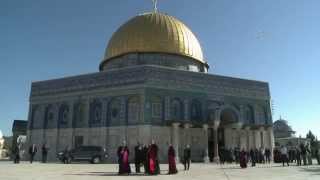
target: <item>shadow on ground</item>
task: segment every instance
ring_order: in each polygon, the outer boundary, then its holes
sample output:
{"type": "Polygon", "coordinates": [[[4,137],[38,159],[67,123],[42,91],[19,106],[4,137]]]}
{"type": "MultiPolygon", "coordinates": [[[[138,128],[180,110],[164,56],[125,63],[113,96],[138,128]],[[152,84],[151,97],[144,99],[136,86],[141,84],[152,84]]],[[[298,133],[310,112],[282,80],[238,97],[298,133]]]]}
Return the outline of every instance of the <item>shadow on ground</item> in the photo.
{"type": "Polygon", "coordinates": [[[315,175],[319,176],[320,174],[320,167],[301,167],[301,168],[300,172],[301,171],[312,173],[311,175],[315,175]]]}
{"type": "MultiPolygon", "coordinates": [[[[283,168],[283,166],[281,165],[271,165],[255,166],[253,167],[250,165],[249,164],[247,168],[260,168],[258,169],[263,168],[263,169],[270,168],[283,168]]],[[[241,168],[240,165],[236,166],[227,166],[221,165],[221,168],[219,169],[247,169],[245,168],[241,168]]],[[[286,165],[285,167],[287,167],[286,165]]]]}
{"type": "MultiPolygon", "coordinates": [[[[67,174],[63,174],[66,175],[83,176],[152,176],[154,175],[149,175],[142,173],[131,173],[127,175],[128,174],[122,174],[120,175],[116,172],[84,172],[86,173],[81,173],[67,174]]],[[[159,176],[166,175],[170,175],[165,173],[168,171],[162,170],[161,170],[161,174],[157,175],[159,176]]]]}

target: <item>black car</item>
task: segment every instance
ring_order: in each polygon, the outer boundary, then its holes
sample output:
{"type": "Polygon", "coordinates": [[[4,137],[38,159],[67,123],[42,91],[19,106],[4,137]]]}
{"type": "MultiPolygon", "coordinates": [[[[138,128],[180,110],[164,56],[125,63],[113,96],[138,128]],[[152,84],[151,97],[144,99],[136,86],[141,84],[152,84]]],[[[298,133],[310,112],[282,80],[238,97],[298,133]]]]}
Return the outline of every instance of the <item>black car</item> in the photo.
{"type": "Polygon", "coordinates": [[[62,151],[57,154],[57,158],[61,161],[65,163],[70,163],[73,161],[87,161],[94,164],[100,163],[104,161],[105,161],[108,156],[105,149],[100,146],[80,146],[80,147],[73,149],[70,151],[66,150],[62,151]]]}

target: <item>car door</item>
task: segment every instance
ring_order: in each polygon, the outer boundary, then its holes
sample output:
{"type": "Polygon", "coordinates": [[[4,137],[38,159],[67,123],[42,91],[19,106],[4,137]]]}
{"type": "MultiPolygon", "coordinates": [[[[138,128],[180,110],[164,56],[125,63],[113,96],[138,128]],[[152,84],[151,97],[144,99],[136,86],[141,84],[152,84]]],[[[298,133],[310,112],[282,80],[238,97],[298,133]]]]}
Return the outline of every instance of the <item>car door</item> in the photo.
{"type": "Polygon", "coordinates": [[[76,160],[82,160],[83,158],[84,153],[83,152],[85,148],[86,147],[81,146],[81,147],[76,148],[72,154],[72,155],[75,161],[76,160]]]}

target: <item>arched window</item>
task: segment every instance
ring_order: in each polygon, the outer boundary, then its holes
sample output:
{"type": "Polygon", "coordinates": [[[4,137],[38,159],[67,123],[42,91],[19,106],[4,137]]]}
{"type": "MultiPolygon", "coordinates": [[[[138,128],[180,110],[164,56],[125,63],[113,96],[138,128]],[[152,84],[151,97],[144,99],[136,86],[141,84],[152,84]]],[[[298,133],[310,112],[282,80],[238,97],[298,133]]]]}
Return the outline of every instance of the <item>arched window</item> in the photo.
{"type": "Polygon", "coordinates": [[[40,106],[36,105],[32,107],[31,117],[31,121],[29,127],[31,129],[37,128],[41,128],[41,127],[40,123],[42,118],[41,115],[40,106]]]}
{"type": "Polygon", "coordinates": [[[131,124],[135,124],[139,122],[140,118],[140,102],[139,97],[131,97],[130,99],[129,97],[128,104],[128,123],[131,124]]]}
{"type": "Polygon", "coordinates": [[[157,119],[162,119],[162,114],[163,114],[162,112],[163,110],[162,105],[163,107],[162,103],[162,99],[160,97],[154,96],[151,99],[151,104],[152,118],[157,119]]]}
{"type": "Polygon", "coordinates": [[[223,109],[221,112],[220,117],[221,121],[221,125],[225,125],[235,123],[239,121],[238,115],[237,114],[234,109],[230,108],[225,108],[227,109],[223,109]]]}
{"type": "Polygon", "coordinates": [[[64,104],[60,106],[59,111],[59,125],[63,125],[63,126],[68,124],[69,116],[69,109],[68,105],[64,104]]]}
{"type": "Polygon", "coordinates": [[[102,103],[98,100],[94,100],[90,105],[90,124],[99,124],[101,122],[102,116],[102,103]]]}
{"type": "Polygon", "coordinates": [[[216,114],[217,116],[216,111],[219,109],[220,105],[218,103],[213,101],[214,102],[210,101],[212,102],[208,102],[207,105],[207,121],[210,122],[214,122],[212,121],[216,120],[216,114]]]}
{"type": "Polygon", "coordinates": [[[266,120],[266,118],[265,114],[266,116],[264,108],[261,106],[257,106],[256,108],[257,116],[257,120],[259,124],[264,124],[266,120]]]}
{"type": "Polygon", "coordinates": [[[53,107],[51,104],[49,105],[45,108],[45,118],[44,129],[49,128],[54,128],[56,125],[54,121],[54,114],[53,107]]]}
{"type": "Polygon", "coordinates": [[[202,107],[201,103],[197,100],[193,100],[191,104],[191,120],[196,121],[202,121],[202,107]]]}
{"type": "Polygon", "coordinates": [[[252,106],[248,105],[245,107],[245,118],[246,122],[250,123],[248,124],[253,124],[255,123],[254,118],[254,112],[252,106]]]}
{"type": "Polygon", "coordinates": [[[82,124],[84,123],[84,109],[85,107],[83,103],[79,102],[78,102],[74,104],[74,108],[73,121],[73,127],[77,127],[82,124]]]}
{"type": "Polygon", "coordinates": [[[171,105],[171,119],[174,120],[182,120],[183,118],[183,103],[179,100],[181,99],[176,98],[172,100],[171,105]]]}
{"type": "Polygon", "coordinates": [[[117,125],[121,124],[120,119],[120,115],[121,103],[119,99],[117,98],[112,99],[109,103],[108,108],[108,125],[117,125]]]}
{"type": "Polygon", "coordinates": [[[267,110],[268,109],[264,109],[264,110],[265,124],[269,124],[269,120],[267,110]]]}

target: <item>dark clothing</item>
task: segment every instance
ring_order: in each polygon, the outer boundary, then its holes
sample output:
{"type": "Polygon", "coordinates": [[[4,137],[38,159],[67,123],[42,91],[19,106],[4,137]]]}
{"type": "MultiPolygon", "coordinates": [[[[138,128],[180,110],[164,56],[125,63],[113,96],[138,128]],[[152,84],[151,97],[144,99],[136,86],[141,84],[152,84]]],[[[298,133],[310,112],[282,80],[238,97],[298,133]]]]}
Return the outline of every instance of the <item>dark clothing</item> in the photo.
{"type": "Polygon", "coordinates": [[[265,152],[265,158],[267,163],[271,163],[270,162],[271,151],[268,149],[266,149],[265,152]]]}
{"type": "Polygon", "coordinates": [[[240,167],[243,168],[247,168],[247,153],[245,151],[241,151],[240,154],[240,160],[239,158],[240,162],[240,167]]]}
{"type": "Polygon", "coordinates": [[[289,160],[287,154],[281,154],[281,158],[283,166],[285,165],[286,162],[288,167],[289,165],[289,160]]]}
{"type": "Polygon", "coordinates": [[[303,144],[300,145],[301,152],[301,156],[303,161],[303,165],[307,165],[307,156],[306,158],[307,154],[307,150],[303,144]]]}
{"type": "Polygon", "coordinates": [[[36,156],[37,151],[37,147],[34,145],[33,145],[29,147],[30,162],[31,163],[32,163],[34,159],[35,154],[36,156]]]}
{"type": "Polygon", "coordinates": [[[144,168],[144,172],[146,175],[149,171],[148,170],[147,156],[148,150],[147,146],[144,146],[142,150],[142,160],[144,168]]]}
{"type": "Polygon", "coordinates": [[[295,153],[296,157],[294,158],[296,158],[297,166],[301,166],[301,153],[299,149],[296,150],[296,155],[295,153]]]}
{"type": "Polygon", "coordinates": [[[189,170],[190,166],[191,156],[191,152],[190,148],[185,148],[184,151],[184,161],[183,159],[184,166],[184,170],[189,170]]]}
{"type": "Polygon", "coordinates": [[[320,165],[320,154],[319,149],[316,149],[315,153],[318,165],[320,165]]]}
{"type": "Polygon", "coordinates": [[[233,153],[234,157],[234,161],[237,163],[239,163],[240,159],[240,152],[239,148],[235,148],[233,152],[234,154],[233,153]]]}
{"type": "Polygon", "coordinates": [[[176,162],[175,158],[176,156],[175,151],[173,147],[174,146],[170,146],[168,150],[168,158],[169,170],[169,174],[176,174],[178,172],[176,166],[176,162]]]}
{"type": "Polygon", "coordinates": [[[69,164],[71,160],[70,161],[71,156],[70,158],[70,152],[68,148],[67,147],[64,151],[63,156],[63,163],[65,164],[69,164]]]}
{"type": "Polygon", "coordinates": [[[20,148],[17,146],[16,146],[13,152],[14,156],[14,163],[20,163],[20,148]]]}
{"type": "Polygon", "coordinates": [[[256,155],[255,151],[251,149],[250,151],[250,155],[252,166],[253,168],[256,164],[256,155]]]}
{"type": "Polygon", "coordinates": [[[140,173],[140,169],[141,165],[144,161],[143,153],[143,149],[142,146],[138,145],[135,147],[135,165],[136,173],[140,173]]]}
{"type": "Polygon", "coordinates": [[[48,148],[44,145],[42,147],[42,163],[46,163],[47,161],[48,148]]]}

